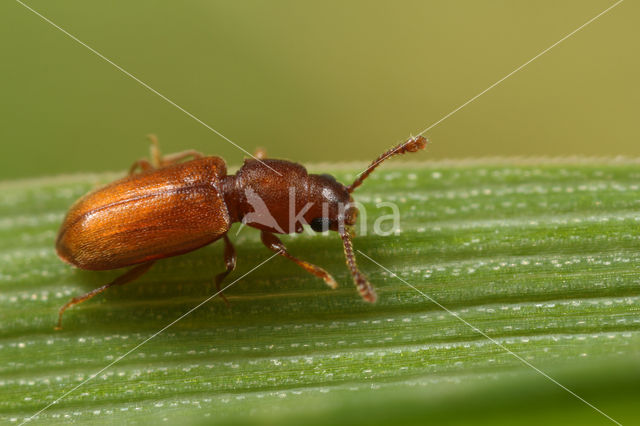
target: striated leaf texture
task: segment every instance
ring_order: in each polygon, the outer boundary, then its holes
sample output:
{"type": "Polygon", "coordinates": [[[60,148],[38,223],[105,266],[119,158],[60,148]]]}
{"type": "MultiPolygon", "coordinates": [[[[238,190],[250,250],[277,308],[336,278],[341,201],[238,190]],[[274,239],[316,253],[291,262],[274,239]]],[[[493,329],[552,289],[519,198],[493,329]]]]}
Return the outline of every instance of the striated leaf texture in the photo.
{"type": "MultiPolygon", "coordinates": [[[[568,392],[567,388],[621,424],[637,424],[640,370],[640,166],[632,161],[497,161],[388,165],[376,172],[354,195],[366,208],[366,234],[355,238],[355,247],[399,276],[395,277],[359,253],[358,263],[378,290],[379,302],[373,306],[360,300],[345,267],[341,244],[336,234],[282,237],[293,254],[327,269],[341,284],[335,291],[283,258],[272,259],[226,290],[231,309],[216,297],[115,363],[34,418],[33,423],[146,423],[359,424],[489,423],[494,424],[612,424],[610,419],[568,392]],[[392,211],[380,202],[396,202],[401,216],[400,228],[385,237],[372,233],[375,222],[392,211]],[[452,311],[445,311],[416,290],[452,311]]],[[[81,175],[0,183],[0,423],[19,424],[138,345],[216,292],[211,278],[223,269],[221,242],[189,254],[159,262],[139,281],[107,292],[67,312],[64,331],[53,331],[58,308],[72,297],[108,282],[122,271],[92,272],[75,270],[57,259],[53,246],[57,230],[70,203],[90,189],[118,175],[81,175]]],[[[238,252],[238,268],[225,282],[233,282],[270,256],[255,230],[234,226],[230,234],[238,252]]],[[[359,167],[328,166],[321,171],[334,173],[340,181],[350,183],[359,167]]]]}

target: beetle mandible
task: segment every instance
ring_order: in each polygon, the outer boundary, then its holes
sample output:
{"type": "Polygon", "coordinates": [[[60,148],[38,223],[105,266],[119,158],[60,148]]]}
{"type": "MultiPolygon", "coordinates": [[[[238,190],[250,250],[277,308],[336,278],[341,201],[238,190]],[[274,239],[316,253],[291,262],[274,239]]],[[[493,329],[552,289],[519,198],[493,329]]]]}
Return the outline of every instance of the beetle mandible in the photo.
{"type": "Polygon", "coordinates": [[[360,295],[368,302],[376,302],[376,293],[368,280],[357,268],[351,237],[358,213],[351,195],[378,165],[392,156],[424,149],[428,141],[423,136],[413,137],[380,155],[351,185],[345,186],[329,175],[308,174],[304,167],[294,162],[272,159],[247,159],[235,175],[228,175],[223,159],[214,156],[206,157],[194,150],[162,156],[155,137],[151,135],[151,162],[143,159],[133,163],[128,176],[89,193],[77,201],[70,209],[62,224],[56,240],[56,252],[62,260],[78,268],[89,270],[106,270],[135,266],[111,282],[73,299],[60,308],[57,329],[61,328],[63,312],[68,308],[89,299],[110,287],[129,283],[147,272],[156,260],[190,252],[220,239],[225,243],[224,255],[226,270],[214,277],[218,290],[221,282],[236,267],[236,252],[227,234],[233,222],[240,222],[261,230],[261,241],[271,250],[291,260],[310,273],[322,279],[332,288],[338,287],[335,279],[323,269],[291,255],[276,234],[300,233],[306,223],[316,232],[337,231],[342,239],[347,264],[360,295]],[[302,215],[291,215],[291,206],[298,210],[305,205],[302,215]]]}

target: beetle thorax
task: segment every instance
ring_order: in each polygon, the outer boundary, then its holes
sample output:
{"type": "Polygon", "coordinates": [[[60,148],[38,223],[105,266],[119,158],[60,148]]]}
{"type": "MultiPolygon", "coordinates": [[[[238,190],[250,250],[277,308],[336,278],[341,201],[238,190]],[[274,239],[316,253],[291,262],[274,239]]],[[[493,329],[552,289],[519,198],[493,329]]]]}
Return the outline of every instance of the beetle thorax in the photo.
{"type": "Polygon", "coordinates": [[[329,224],[345,217],[345,210],[349,207],[350,197],[344,186],[328,175],[309,175],[304,167],[298,164],[282,160],[270,160],[247,160],[235,175],[227,177],[224,184],[225,199],[233,220],[263,230],[276,233],[301,233],[305,224],[311,224],[314,219],[325,218],[329,224]]]}

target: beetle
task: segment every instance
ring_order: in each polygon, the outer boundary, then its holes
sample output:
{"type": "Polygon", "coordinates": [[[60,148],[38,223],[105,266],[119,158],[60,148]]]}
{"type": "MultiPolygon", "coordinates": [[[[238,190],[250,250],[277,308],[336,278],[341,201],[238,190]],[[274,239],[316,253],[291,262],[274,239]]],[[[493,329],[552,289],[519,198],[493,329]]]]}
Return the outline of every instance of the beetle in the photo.
{"type": "Polygon", "coordinates": [[[214,278],[219,291],[222,280],[236,268],[236,252],[227,234],[233,223],[240,222],[260,230],[262,243],[272,251],[289,259],[333,288],[338,287],[335,279],[324,269],[291,255],[276,234],[300,233],[307,223],[315,232],[337,231],[342,239],[346,262],[361,297],[368,302],[376,302],[376,291],[357,267],[351,237],[358,213],[351,195],[381,162],[395,155],[418,151],[425,148],[427,141],[423,136],[413,137],[380,155],[347,187],[330,175],[309,174],[302,165],[284,160],[257,158],[247,159],[235,175],[228,175],[224,159],[214,156],[205,156],[194,150],[162,156],[155,136],[151,135],[151,161],[144,159],[136,161],[130,169],[128,176],[88,193],[73,204],[61,225],[56,242],[57,255],[64,261],[78,268],[88,270],[108,270],[134,266],[111,282],[73,299],[60,308],[57,329],[61,329],[63,313],[72,306],[87,300],[113,286],[131,282],[147,272],[156,260],[190,252],[220,239],[225,242],[224,257],[226,269],[214,278]],[[291,214],[292,207],[301,214],[291,214]]]}

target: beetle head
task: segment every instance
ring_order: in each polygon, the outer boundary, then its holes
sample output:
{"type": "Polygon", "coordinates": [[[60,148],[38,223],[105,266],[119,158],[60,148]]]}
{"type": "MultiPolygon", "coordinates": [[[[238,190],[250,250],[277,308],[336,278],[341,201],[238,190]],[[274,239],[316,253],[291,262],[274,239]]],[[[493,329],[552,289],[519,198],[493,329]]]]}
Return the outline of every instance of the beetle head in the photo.
{"type": "Polygon", "coordinates": [[[342,240],[347,263],[357,288],[364,300],[374,303],[377,297],[373,288],[366,277],[357,268],[354,251],[351,238],[358,213],[358,209],[354,206],[351,193],[384,161],[396,155],[400,154],[416,152],[426,147],[427,141],[423,136],[408,139],[403,143],[385,152],[370,164],[348,187],[339,183],[330,175],[309,175],[310,200],[321,200],[327,206],[320,212],[317,208],[311,210],[305,216],[314,231],[320,232],[330,230],[339,232],[342,240]]]}
{"type": "Polygon", "coordinates": [[[320,175],[308,175],[308,194],[307,198],[310,207],[304,215],[304,219],[311,227],[316,232],[334,231],[339,232],[345,227],[350,227],[355,225],[358,211],[354,205],[353,200],[346,186],[338,182],[333,176],[326,174],[320,175]]]}

